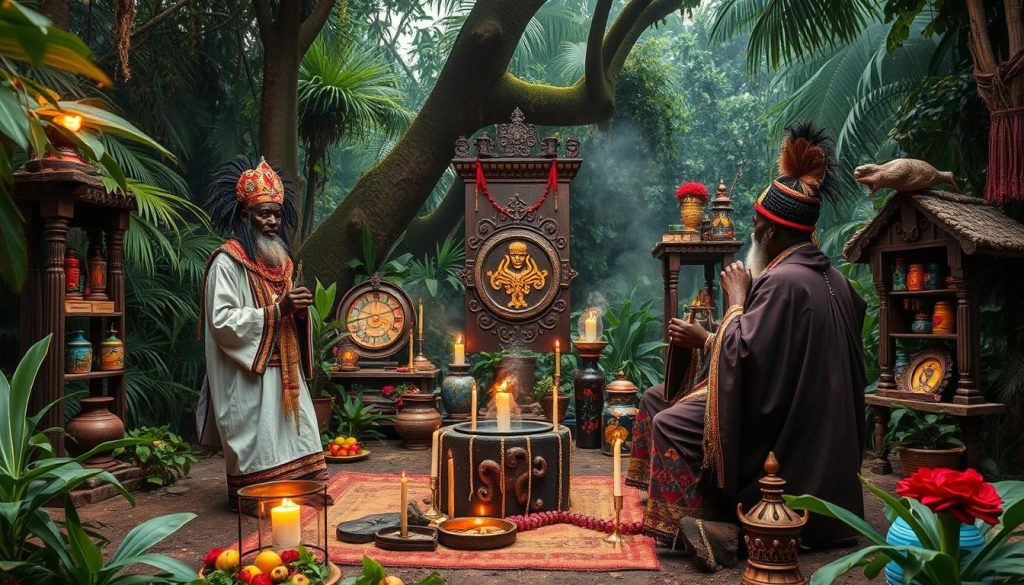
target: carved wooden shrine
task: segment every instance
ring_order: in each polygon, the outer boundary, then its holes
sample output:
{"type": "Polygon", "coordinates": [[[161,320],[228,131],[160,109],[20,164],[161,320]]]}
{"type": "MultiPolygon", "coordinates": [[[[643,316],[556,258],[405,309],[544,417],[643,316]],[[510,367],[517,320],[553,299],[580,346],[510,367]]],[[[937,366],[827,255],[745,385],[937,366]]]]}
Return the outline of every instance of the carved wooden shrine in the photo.
{"type": "Polygon", "coordinates": [[[889,408],[901,406],[920,411],[947,414],[959,418],[964,433],[969,465],[976,467],[980,462],[980,417],[1000,413],[1006,406],[987,402],[981,391],[979,291],[986,277],[994,272],[1006,258],[1024,258],[1024,226],[978,198],[937,191],[897,192],[867,225],[845,244],[844,255],[851,263],[869,263],[879,300],[879,357],[880,375],[877,393],[867,396],[867,402],[874,407],[876,447],[879,451],[875,468],[878,473],[892,470],[881,443],[887,428],[889,408]],[[926,349],[930,346],[950,346],[954,358],[948,384],[919,384],[909,378],[914,372],[897,370],[896,353],[926,349]]]}
{"type": "MultiPolygon", "coordinates": [[[[32,160],[26,167],[37,169],[15,172],[15,200],[24,219],[28,256],[28,272],[21,298],[21,352],[47,334],[53,335],[47,356],[42,364],[31,398],[30,413],[64,396],[66,384],[76,381],[88,382],[90,396],[113,396],[113,413],[123,420],[125,413],[125,385],[124,370],[66,373],[65,352],[67,321],[78,319],[95,349],[112,325],[123,338],[124,318],[123,240],[131,212],[137,206],[134,198],[106,192],[98,175],[86,165],[46,161],[48,167],[39,168],[32,160]],[[65,258],[70,228],[81,228],[88,236],[89,250],[102,249],[107,263],[106,301],[95,303],[86,311],[81,305],[89,303],[87,295],[84,301],[66,301],[65,258]]],[[[64,410],[59,406],[49,410],[41,422],[42,428],[64,427],[64,410]]],[[[64,437],[56,435],[50,438],[58,453],[64,454],[64,437]]]]}
{"type": "Polygon", "coordinates": [[[536,128],[526,122],[518,107],[512,114],[511,123],[498,125],[496,149],[486,132],[476,140],[475,155],[471,155],[468,140],[460,137],[456,144],[453,166],[465,183],[465,231],[466,265],[459,275],[466,286],[466,350],[474,352],[495,350],[511,346],[550,350],[555,339],[569,340],[570,283],[576,272],[570,264],[569,186],[581,164],[578,139],[567,138],[563,157],[558,156],[559,140],[553,137],[539,139],[536,128]]]}

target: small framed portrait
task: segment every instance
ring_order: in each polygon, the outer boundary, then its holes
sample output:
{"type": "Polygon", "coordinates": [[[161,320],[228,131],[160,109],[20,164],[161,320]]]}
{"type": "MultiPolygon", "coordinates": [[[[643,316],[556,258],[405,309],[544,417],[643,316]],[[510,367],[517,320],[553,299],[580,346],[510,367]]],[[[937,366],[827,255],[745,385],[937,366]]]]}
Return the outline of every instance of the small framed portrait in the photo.
{"type": "Polygon", "coordinates": [[[948,348],[935,346],[925,349],[912,356],[900,380],[900,391],[907,397],[936,402],[941,401],[944,392],[948,386],[955,366],[948,348]]]}

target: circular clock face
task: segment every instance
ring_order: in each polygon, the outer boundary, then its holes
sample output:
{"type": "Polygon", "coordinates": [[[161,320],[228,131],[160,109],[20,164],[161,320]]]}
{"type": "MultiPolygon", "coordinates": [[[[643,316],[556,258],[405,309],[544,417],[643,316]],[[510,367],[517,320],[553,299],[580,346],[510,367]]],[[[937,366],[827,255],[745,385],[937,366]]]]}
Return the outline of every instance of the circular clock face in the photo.
{"type": "Polygon", "coordinates": [[[348,340],[354,344],[358,353],[364,357],[384,357],[395,353],[398,347],[407,343],[413,320],[411,303],[404,291],[393,285],[381,282],[374,286],[370,284],[359,285],[347,293],[339,307],[339,317],[345,321],[349,335],[348,340]]]}

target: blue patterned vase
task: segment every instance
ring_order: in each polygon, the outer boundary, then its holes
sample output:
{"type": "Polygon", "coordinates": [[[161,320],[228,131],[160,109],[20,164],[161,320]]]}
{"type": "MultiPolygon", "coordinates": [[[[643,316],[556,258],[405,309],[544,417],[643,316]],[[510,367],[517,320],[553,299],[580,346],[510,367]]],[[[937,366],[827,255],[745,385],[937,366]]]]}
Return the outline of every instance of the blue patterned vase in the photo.
{"type": "MultiPolygon", "coordinates": [[[[914,532],[902,518],[897,518],[890,527],[886,537],[886,543],[895,546],[920,546],[921,544],[914,532]]],[[[973,552],[979,550],[985,543],[984,537],[976,526],[972,524],[962,524],[960,528],[960,550],[966,552],[973,552]]],[[[887,583],[891,585],[902,585],[903,569],[895,562],[891,562],[886,565],[885,572],[887,583]]],[[[919,585],[919,581],[914,580],[911,585],[919,585]]]]}
{"type": "Polygon", "coordinates": [[[471,409],[471,395],[474,379],[469,373],[470,365],[449,364],[449,374],[443,378],[441,389],[441,398],[445,411],[450,415],[468,415],[471,409]]]}
{"type": "Polygon", "coordinates": [[[93,349],[83,330],[72,331],[72,339],[67,343],[66,350],[65,363],[66,373],[87,373],[92,370],[93,358],[93,349]]]}
{"type": "Polygon", "coordinates": [[[933,290],[941,288],[944,283],[944,275],[943,264],[936,262],[926,264],[926,269],[925,290],[933,290]]]}
{"type": "Polygon", "coordinates": [[[608,398],[602,413],[602,435],[601,450],[604,455],[613,455],[614,442],[617,438],[622,440],[621,451],[622,456],[629,456],[631,452],[634,422],[639,411],[638,407],[637,388],[633,383],[625,379],[624,372],[619,371],[617,375],[617,379],[608,384],[607,389],[608,398]]]}

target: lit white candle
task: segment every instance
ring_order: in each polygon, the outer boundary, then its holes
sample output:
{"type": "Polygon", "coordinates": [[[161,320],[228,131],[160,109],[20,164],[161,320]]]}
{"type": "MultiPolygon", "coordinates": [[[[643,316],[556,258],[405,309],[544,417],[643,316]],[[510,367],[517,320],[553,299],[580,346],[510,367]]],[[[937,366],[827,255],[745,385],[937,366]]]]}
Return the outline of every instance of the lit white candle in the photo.
{"type": "Polygon", "coordinates": [[[511,393],[504,391],[505,383],[501,383],[495,394],[495,404],[497,415],[497,428],[498,432],[510,432],[511,428],[511,411],[510,407],[511,401],[511,393]]]}
{"type": "Polygon", "coordinates": [[[300,518],[301,506],[294,503],[288,498],[284,498],[280,505],[271,508],[271,522],[272,540],[275,548],[291,548],[299,545],[301,540],[301,531],[300,518]]]}
{"type": "Polygon", "coordinates": [[[465,345],[461,334],[459,334],[455,340],[454,349],[454,364],[459,365],[465,365],[465,345]]]}
{"type": "Polygon", "coordinates": [[[556,431],[558,427],[559,410],[558,407],[558,398],[560,379],[560,342],[557,338],[555,341],[554,375],[552,393],[552,421],[553,427],[556,431]]]}
{"type": "Polygon", "coordinates": [[[471,387],[471,430],[476,432],[477,428],[478,400],[478,387],[475,380],[474,380],[471,387]]]}
{"type": "Polygon", "coordinates": [[[439,439],[440,429],[438,429],[433,432],[432,437],[431,464],[431,478],[435,478],[438,477],[438,463],[440,455],[438,450],[439,448],[439,439]]]}
{"type": "Polygon", "coordinates": [[[414,366],[414,338],[413,333],[414,332],[410,331],[409,338],[409,361],[408,366],[411,371],[414,366]]]}
{"type": "Polygon", "coordinates": [[[408,536],[408,478],[403,470],[400,482],[401,486],[401,493],[400,530],[400,534],[403,538],[408,536]]]}
{"type": "Polygon", "coordinates": [[[560,340],[556,339],[555,341],[554,358],[554,375],[556,379],[560,377],[560,340]]]}
{"type": "Polygon", "coordinates": [[[613,445],[613,496],[622,496],[621,465],[621,456],[622,438],[616,438],[613,445]]]}
{"type": "Polygon", "coordinates": [[[597,341],[597,319],[596,310],[589,310],[585,319],[584,339],[587,341],[597,341]]]}

